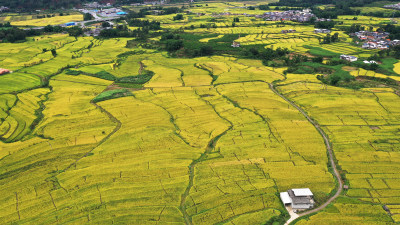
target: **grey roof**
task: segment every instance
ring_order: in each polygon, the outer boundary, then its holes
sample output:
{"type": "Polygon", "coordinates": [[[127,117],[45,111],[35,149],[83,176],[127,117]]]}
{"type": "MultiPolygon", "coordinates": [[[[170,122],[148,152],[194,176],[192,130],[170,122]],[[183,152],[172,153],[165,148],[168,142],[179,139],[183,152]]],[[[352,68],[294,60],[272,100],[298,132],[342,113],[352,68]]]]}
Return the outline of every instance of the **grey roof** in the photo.
{"type": "Polygon", "coordinates": [[[295,196],[294,192],[291,190],[289,190],[287,191],[289,195],[292,200],[292,203],[295,204],[312,204],[313,201],[311,197],[307,196],[300,196],[302,197],[295,196]]]}

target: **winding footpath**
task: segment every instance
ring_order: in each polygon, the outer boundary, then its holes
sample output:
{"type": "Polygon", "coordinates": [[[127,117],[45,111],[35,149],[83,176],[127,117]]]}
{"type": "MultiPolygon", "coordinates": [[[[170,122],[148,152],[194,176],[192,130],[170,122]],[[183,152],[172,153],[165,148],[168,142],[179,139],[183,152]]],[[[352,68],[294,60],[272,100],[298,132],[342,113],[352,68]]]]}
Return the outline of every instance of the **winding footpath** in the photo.
{"type": "Polygon", "coordinates": [[[277,95],[283,99],[298,110],[299,112],[303,114],[306,119],[316,128],[323,138],[328,152],[329,158],[330,163],[334,172],[334,176],[335,176],[338,182],[339,186],[336,193],[324,203],[318,207],[314,209],[298,214],[294,214],[299,216],[298,217],[291,215],[291,217],[285,224],[285,225],[289,225],[292,221],[298,218],[318,212],[324,209],[325,208],[337,198],[341,193],[343,189],[343,182],[341,177],[337,169],[337,167],[334,160],[332,148],[330,144],[329,139],[327,136],[320,127],[318,123],[313,120],[307,113],[293,102],[288,99],[277,91],[272,83],[269,83],[269,86],[272,91],[277,95]]]}

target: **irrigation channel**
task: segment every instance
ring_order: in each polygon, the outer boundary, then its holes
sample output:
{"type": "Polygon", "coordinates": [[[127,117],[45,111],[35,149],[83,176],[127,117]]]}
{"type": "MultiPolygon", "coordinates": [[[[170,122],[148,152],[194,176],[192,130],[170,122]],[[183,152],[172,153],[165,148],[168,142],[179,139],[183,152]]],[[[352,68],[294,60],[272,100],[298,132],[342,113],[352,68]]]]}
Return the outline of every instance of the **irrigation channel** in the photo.
{"type": "Polygon", "coordinates": [[[324,209],[325,208],[337,198],[341,193],[343,189],[343,182],[341,177],[337,169],[337,167],[334,160],[332,148],[328,137],[323,131],[320,127],[318,123],[313,120],[307,113],[293,102],[288,99],[276,90],[273,84],[269,82],[269,86],[272,91],[287,102],[294,107],[306,117],[309,122],[316,128],[323,138],[328,152],[329,160],[333,170],[335,176],[339,185],[339,186],[336,193],[324,203],[322,204],[318,207],[314,209],[298,214],[297,218],[292,216],[291,217],[285,224],[285,225],[289,225],[292,221],[298,218],[303,217],[320,211],[324,209]]]}

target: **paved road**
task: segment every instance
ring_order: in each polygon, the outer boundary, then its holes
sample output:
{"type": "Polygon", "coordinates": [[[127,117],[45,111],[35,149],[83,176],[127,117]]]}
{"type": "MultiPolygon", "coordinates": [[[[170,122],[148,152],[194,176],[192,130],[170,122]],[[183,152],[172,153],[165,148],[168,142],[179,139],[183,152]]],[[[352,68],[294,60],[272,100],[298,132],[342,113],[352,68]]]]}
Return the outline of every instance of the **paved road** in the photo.
{"type": "Polygon", "coordinates": [[[293,221],[299,217],[299,215],[293,212],[293,210],[290,206],[286,206],[287,211],[288,211],[290,216],[289,220],[284,224],[287,225],[288,225],[293,221]]]}
{"type": "MultiPolygon", "coordinates": [[[[313,120],[306,112],[294,103],[281,94],[275,89],[274,85],[270,83],[269,85],[271,90],[294,107],[305,116],[310,123],[316,128],[323,138],[328,152],[329,158],[329,160],[334,172],[334,176],[335,176],[339,184],[339,186],[336,193],[329,199],[323,204],[316,208],[305,212],[303,213],[298,214],[299,217],[305,216],[322,210],[328,206],[331,203],[339,196],[343,189],[343,182],[341,177],[338,171],[333,157],[333,153],[332,148],[330,144],[329,139],[327,136],[320,127],[318,123],[313,120]]],[[[292,220],[289,221],[285,224],[289,224],[292,220]]]]}

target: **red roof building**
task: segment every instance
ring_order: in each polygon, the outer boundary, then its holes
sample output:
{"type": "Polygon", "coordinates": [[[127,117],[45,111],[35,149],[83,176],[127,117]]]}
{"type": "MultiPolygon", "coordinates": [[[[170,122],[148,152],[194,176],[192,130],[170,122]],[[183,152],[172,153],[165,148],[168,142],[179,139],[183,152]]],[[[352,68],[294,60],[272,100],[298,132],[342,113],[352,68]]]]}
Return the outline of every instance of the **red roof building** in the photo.
{"type": "Polygon", "coordinates": [[[7,69],[0,68],[0,75],[3,75],[9,73],[11,72],[7,69]]]}

